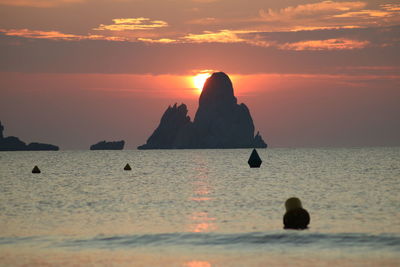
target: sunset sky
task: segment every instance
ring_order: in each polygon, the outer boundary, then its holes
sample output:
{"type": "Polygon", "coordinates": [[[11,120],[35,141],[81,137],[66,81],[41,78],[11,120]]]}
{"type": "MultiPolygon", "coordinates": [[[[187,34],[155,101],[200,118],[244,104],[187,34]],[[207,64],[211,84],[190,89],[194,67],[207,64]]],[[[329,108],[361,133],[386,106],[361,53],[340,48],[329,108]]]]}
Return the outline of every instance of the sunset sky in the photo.
{"type": "Polygon", "coordinates": [[[155,128],[168,105],[182,102],[188,105],[190,116],[194,116],[200,91],[194,81],[194,75],[225,71],[232,79],[238,102],[244,102],[250,109],[256,128],[271,147],[344,146],[383,146],[400,145],[400,3],[394,0],[338,1],[261,0],[0,0],[0,119],[5,126],[5,135],[15,135],[27,142],[36,141],[57,144],[63,149],[86,149],[92,144],[101,140],[125,140],[129,149],[144,143],[155,128]]]}

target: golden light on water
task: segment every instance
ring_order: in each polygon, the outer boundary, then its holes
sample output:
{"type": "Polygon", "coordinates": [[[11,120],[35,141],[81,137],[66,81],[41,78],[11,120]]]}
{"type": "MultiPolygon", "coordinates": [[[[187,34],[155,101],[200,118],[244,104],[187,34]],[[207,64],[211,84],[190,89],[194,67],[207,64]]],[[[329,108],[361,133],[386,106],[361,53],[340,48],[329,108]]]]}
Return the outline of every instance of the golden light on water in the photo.
{"type": "Polygon", "coordinates": [[[195,261],[189,261],[184,264],[184,266],[191,267],[210,267],[213,266],[209,263],[211,262],[205,261],[199,261],[193,260],[195,261]]]}

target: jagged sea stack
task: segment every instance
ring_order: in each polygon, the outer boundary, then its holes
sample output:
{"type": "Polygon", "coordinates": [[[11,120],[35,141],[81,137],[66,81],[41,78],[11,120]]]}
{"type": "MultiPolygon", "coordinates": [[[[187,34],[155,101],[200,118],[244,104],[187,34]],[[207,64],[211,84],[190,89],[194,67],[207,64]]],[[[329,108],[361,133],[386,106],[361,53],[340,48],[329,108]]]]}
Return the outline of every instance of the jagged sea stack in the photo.
{"type": "Polygon", "coordinates": [[[169,106],[162,117],[159,125],[144,145],[137,147],[140,149],[191,149],[214,148],[266,148],[267,146],[258,132],[254,136],[254,124],[248,108],[245,104],[238,104],[234,92],[231,80],[224,72],[218,72],[211,75],[205,83],[199,100],[199,107],[197,111],[193,123],[190,119],[187,108],[185,104],[169,106]]]}
{"type": "Polygon", "coordinates": [[[184,104],[179,105],[179,106],[175,103],[172,107],[170,106],[167,108],[162,117],[159,125],[153,133],[148,139],[146,144],[138,147],[140,149],[163,149],[186,148],[191,148],[192,144],[193,146],[195,145],[190,142],[194,141],[193,130],[193,124],[187,114],[188,112],[187,106],[184,104]]]}
{"type": "Polygon", "coordinates": [[[262,162],[262,161],[258,154],[256,149],[253,149],[253,150],[248,161],[248,163],[251,169],[252,168],[259,168],[261,166],[262,162]]]}
{"type": "Polygon", "coordinates": [[[199,137],[199,146],[206,148],[238,148],[261,147],[267,147],[263,141],[256,143],[256,139],[259,141],[254,135],[254,124],[248,108],[244,103],[238,104],[234,92],[231,80],[224,72],[213,73],[206,81],[199,100],[199,106],[194,119],[194,123],[199,137]]]}

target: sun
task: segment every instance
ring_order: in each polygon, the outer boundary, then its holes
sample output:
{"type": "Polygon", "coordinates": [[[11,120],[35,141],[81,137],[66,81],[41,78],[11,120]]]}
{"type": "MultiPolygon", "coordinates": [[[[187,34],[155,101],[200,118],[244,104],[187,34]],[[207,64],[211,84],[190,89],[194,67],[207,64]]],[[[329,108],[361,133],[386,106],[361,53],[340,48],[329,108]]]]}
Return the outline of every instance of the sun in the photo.
{"type": "Polygon", "coordinates": [[[202,91],[205,81],[206,83],[207,78],[209,78],[211,74],[209,73],[200,73],[195,76],[192,77],[193,84],[196,89],[200,92],[202,91]]]}

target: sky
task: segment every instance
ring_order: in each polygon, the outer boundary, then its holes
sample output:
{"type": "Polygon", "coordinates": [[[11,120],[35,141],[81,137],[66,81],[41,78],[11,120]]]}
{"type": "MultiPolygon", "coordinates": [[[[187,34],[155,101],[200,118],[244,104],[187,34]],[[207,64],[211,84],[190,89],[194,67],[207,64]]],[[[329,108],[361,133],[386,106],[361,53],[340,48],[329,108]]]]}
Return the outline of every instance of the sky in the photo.
{"type": "Polygon", "coordinates": [[[377,0],[355,1],[249,0],[0,0],[0,119],[5,127],[5,135],[17,136],[26,142],[39,141],[58,145],[63,149],[88,149],[90,145],[102,140],[125,140],[129,150],[143,144],[157,126],[165,108],[175,103],[186,103],[192,119],[197,109],[200,91],[194,77],[222,70],[231,77],[239,103],[245,103],[249,108],[256,127],[270,147],[327,147],[400,146],[400,3],[396,1],[377,0]]]}

